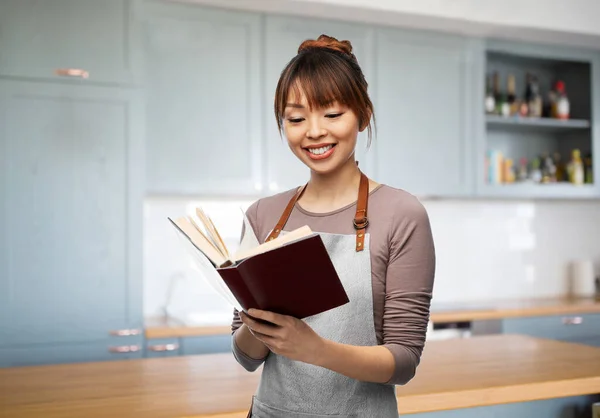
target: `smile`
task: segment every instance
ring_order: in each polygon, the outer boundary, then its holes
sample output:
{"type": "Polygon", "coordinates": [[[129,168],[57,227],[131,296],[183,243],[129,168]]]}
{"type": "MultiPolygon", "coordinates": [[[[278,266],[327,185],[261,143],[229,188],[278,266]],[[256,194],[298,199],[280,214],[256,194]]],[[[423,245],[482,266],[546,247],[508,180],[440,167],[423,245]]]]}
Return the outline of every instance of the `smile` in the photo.
{"type": "Polygon", "coordinates": [[[330,144],[319,147],[304,148],[310,158],[314,160],[321,160],[327,158],[332,155],[336,144],[330,144]]]}

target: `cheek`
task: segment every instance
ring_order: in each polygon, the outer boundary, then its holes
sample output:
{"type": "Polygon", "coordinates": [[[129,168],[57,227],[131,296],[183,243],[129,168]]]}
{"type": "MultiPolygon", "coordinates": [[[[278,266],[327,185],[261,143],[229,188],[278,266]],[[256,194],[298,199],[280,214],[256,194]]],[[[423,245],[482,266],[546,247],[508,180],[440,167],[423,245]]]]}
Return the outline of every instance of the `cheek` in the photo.
{"type": "Polygon", "coordinates": [[[355,141],[359,132],[358,126],[350,123],[346,123],[342,124],[338,124],[332,127],[330,131],[338,140],[346,142],[346,141],[351,142],[355,141]]]}
{"type": "Polygon", "coordinates": [[[296,126],[288,126],[284,127],[284,133],[287,140],[291,147],[292,146],[297,146],[301,144],[303,137],[302,129],[300,127],[296,126]]]}

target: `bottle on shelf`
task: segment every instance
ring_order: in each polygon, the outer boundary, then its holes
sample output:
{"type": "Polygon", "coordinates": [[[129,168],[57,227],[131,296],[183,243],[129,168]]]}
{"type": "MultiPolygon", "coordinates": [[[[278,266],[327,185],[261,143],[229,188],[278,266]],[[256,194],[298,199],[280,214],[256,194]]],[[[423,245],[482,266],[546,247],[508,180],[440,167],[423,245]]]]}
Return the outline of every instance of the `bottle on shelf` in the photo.
{"type": "Polygon", "coordinates": [[[526,158],[522,157],[520,160],[519,169],[517,178],[519,182],[524,182],[528,180],[529,179],[528,174],[528,168],[527,164],[528,162],[526,158]]]}
{"type": "Polygon", "coordinates": [[[508,112],[511,116],[515,115],[519,113],[519,102],[517,99],[515,92],[516,88],[515,76],[509,73],[507,81],[507,102],[509,107],[508,112]]]}
{"type": "Polygon", "coordinates": [[[502,184],[504,180],[504,157],[501,151],[494,150],[489,150],[487,156],[486,162],[487,174],[487,184],[502,184]]]}
{"type": "Polygon", "coordinates": [[[559,182],[563,182],[568,180],[566,174],[565,170],[565,166],[562,160],[561,154],[558,152],[554,152],[553,156],[554,158],[554,164],[556,168],[556,181],[559,182]]]}
{"type": "Polygon", "coordinates": [[[540,183],[542,179],[542,172],[540,167],[541,165],[540,159],[536,157],[535,159],[534,157],[531,163],[530,180],[534,182],[535,183],[540,183]]]}
{"type": "Polygon", "coordinates": [[[543,109],[542,116],[548,118],[554,118],[554,112],[557,95],[555,89],[556,82],[553,82],[547,94],[547,98],[543,103],[543,109]]]}
{"type": "Polygon", "coordinates": [[[588,153],[584,159],[584,166],[585,174],[584,183],[587,184],[593,184],[593,173],[592,158],[591,153],[588,153]]]}
{"type": "Polygon", "coordinates": [[[579,185],[584,184],[584,169],[583,162],[581,158],[581,154],[579,149],[574,149],[572,152],[572,156],[571,160],[568,165],[567,171],[569,176],[569,180],[572,184],[579,185]]]}
{"type": "Polygon", "coordinates": [[[527,116],[534,117],[541,117],[542,115],[543,106],[542,99],[539,88],[539,84],[536,76],[528,73],[527,78],[526,99],[528,103],[529,115],[527,116]]]}
{"type": "Polygon", "coordinates": [[[504,183],[514,183],[516,178],[516,177],[513,165],[513,160],[509,158],[507,158],[504,162],[503,184],[504,183]]]}
{"type": "Polygon", "coordinates": [[[496,109],[495,97],[492,77],[488,75],[487,77],[486,86],[485,109],[486,114],[494,114],[496,109]]]}
{"type": "Polygon", "coordinates": [[[501,90],[500,85],[500,77],[498,72],[494,72],[494,99],[496,110],[495,108],[495,113],[502,116],[506,117],[510,115],[510,107],[507,100],[506,94],[501,90]]]}
{"type": "Polygon", "coordinates": [[[561,119],[565,120],[570,118],[570,103],[565,90],[565,84],[562,80],[558,80],[555,85],[555,93],[556,95],[554,107],[554,118],[561,119]]]}
{"type": "Polygon", "coordinates": [[[541,182],[544,183],[556,183],[556,167],[554,163],[549,154],[546,152],[541,155],[541,166],[540,168],[542,173],[542,177],[541,182]]]}

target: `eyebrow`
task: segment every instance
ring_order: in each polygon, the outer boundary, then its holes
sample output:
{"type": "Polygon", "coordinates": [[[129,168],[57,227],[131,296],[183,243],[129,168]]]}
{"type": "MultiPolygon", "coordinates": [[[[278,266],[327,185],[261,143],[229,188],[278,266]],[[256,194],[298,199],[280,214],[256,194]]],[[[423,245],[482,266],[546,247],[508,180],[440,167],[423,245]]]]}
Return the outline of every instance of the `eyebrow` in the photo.
{"type": "Polygon", "coordinates": [[[304,108],[304,106],[300,104],[294,103],[288,103],[287,102],[286,107],[299,108],[304,108]]]}

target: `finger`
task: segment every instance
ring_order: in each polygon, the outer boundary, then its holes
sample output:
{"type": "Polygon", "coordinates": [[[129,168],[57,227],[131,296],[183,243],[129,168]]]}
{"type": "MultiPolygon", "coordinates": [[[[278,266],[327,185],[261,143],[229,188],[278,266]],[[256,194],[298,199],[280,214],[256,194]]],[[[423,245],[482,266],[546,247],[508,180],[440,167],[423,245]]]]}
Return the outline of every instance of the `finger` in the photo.
{"type": "Polygon", "coordinates": [[[250,330],[258,332],[265,335],[272,336],[276,336],[278,329],[274,326],[262,323],[247,316],[242,320],[250,330]]]}
{"type": "Polygon", "coordinates": [[[257,331],[250,329],[250,331],[255,338],[256,338],[264,344],[270,349],[275,341],[275,339],[269,335],[263,334],[257,331]]]}
{"type": "Polygon", "coordinates": [[[270,322],[276,325],[283,326],[286,322],[286,316],[284,315],[277,314],[273,312],[260,310],[256,309],[250,309],[248,313],[253,317],[260,319],[264,321],[270,322]]]}

